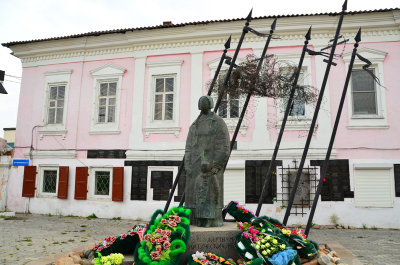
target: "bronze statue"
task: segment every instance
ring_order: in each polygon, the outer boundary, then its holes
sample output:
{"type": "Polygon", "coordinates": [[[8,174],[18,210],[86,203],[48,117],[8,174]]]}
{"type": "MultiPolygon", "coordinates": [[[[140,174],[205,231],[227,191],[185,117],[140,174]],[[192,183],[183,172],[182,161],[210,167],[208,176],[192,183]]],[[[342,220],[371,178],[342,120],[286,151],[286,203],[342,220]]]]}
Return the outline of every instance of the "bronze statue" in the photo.
{"type": "Polygon", "coordinates": [[[215,227],[223,225],[222,217],[223,199],[223,175],[225,167],[230,151],[230,141],[228,129],[223,119],[211,111],[213,104],[213,99],[209,96],[204,96],[199,99],[198,107],[201,111],[201,115],[193,123],[190,128],[186,143],[185,154],[185,167],[186,175],[185,198],[185,206],[191,209],[191,224],[206,227],[215,227]]]}

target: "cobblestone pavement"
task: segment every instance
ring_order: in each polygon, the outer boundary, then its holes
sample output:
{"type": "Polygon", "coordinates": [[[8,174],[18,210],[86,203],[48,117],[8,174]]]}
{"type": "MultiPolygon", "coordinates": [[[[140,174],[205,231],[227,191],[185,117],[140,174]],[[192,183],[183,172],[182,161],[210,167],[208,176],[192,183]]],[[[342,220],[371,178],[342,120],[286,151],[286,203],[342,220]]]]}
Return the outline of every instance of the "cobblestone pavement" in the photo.
{"type": "MultiPolygon", "coordinates": [[[[120,234],[127,231],[135,224],[144,222],[139,220],[89,219],[77,217],[65,217],[31,214],[27,215],[21,214],[17,214],[15,218],[8,220],[0,218],[0,265],[12,265],[25,264],[33,260],[37,260],[44,257],[67,251],[80,246],[93,242],[101,240],[108,236],[120,234]]],[[[357,229],[353,230],[323,229],[310,231],[310,238],[317,242],[328,242],[337,241],[356,256],[360,261],[366,264],[383,265],[400,265],[400,230],[386,230],[357,229]]]]}

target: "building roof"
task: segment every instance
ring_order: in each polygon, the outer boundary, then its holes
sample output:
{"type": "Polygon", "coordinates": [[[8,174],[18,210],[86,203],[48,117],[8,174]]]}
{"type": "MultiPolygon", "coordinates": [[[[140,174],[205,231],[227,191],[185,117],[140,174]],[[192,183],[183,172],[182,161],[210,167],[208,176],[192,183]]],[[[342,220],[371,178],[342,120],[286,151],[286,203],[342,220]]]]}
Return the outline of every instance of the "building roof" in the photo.
{"type": "MultiPolygon", "coordinates": [[[[210,20],[204,21],[190,22],[175,24],[160,25],[143,27],[120,29],[109,30],[101,31],[94,31],[90,32],[71,35],[40,39],[29,40],[23,41],[14,41],[6,43],[2,43],[2,46],[6,47],[10,47],[14,45],[24,44],[38,42],[53,40],[57,40],[73,38],[78,38],[88,36],[97,36],[105,34],[110,34],[119,33],[123,34],[130,31],[136,31],[158,29],[169,28],[182,27],[192,25],[201,25],[213,23],[229,22],[236,21],[245,20],[245,18],[235,18],[231,19],[210,20]]],[[[340,12],[327,12],[323,13],[303,14],[279,15],[261,16],[252,18],[252,20],[274,18],[291,17],[312,16],[325,15],[332,16],[336,16],[340,15],[340,12]]],[[[396,10],[400,10],[400,8],[388,8],[384,9],[380,9],[359,11],[350,11],[345,13],[349,15],[368,13],[379,12],[388,12],[396,10]]]]}

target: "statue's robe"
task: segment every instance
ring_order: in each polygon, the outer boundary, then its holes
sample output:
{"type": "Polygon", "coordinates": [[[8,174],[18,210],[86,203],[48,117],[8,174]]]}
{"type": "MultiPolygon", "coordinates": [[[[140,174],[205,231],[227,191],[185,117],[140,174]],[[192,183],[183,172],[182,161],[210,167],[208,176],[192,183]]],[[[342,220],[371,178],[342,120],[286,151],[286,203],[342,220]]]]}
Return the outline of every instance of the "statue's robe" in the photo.
{"type": "Polygon", "coordinates": [[[230,149],[230,143],[229,132],[224,120],[212,112],[206,115],[202,115],[191,125],[187,139],[185,151],[185,170],[186,174],[185,197],[185,207],[192,209],[191,218],[191,223],[195,225],[204,226],[223,226],[221,213],[223,206],[223,175],[225,165],[229,157],[230,149]],[[218,170],[216,174],[202,170],[200,166],[204,163],[208,163],[210,168],[217,168],[218,170]]]}

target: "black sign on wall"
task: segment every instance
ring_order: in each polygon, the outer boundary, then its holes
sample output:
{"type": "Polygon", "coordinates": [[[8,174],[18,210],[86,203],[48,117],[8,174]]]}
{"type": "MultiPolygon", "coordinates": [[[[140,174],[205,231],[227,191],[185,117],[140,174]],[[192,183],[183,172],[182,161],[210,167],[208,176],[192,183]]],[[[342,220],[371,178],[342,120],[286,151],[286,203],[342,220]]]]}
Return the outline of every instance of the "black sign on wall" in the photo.
{"type": "MultiPolygon", "coordinates": [[[[326,174],[324,178],[323,183],[321,190],[321,201],[344,201],[344,198],[354,198],[354,192],[350,190],[349,160],[343,159],[338,159],[334,160],[330,160],[328,166],[326,174]]],[[[310,162],[311,166],[320,166],[320,171],[325,160],[311,160],[310,162]]]]}
{"type": "Polygon", "coordinates": [[[94,159],[100,158],[119,159],[125,159],[126,157],[126,150],[122,150],[116,149],[118,150],[88,150],[87,153],[87,158],[96,158],[94,159]]]}

